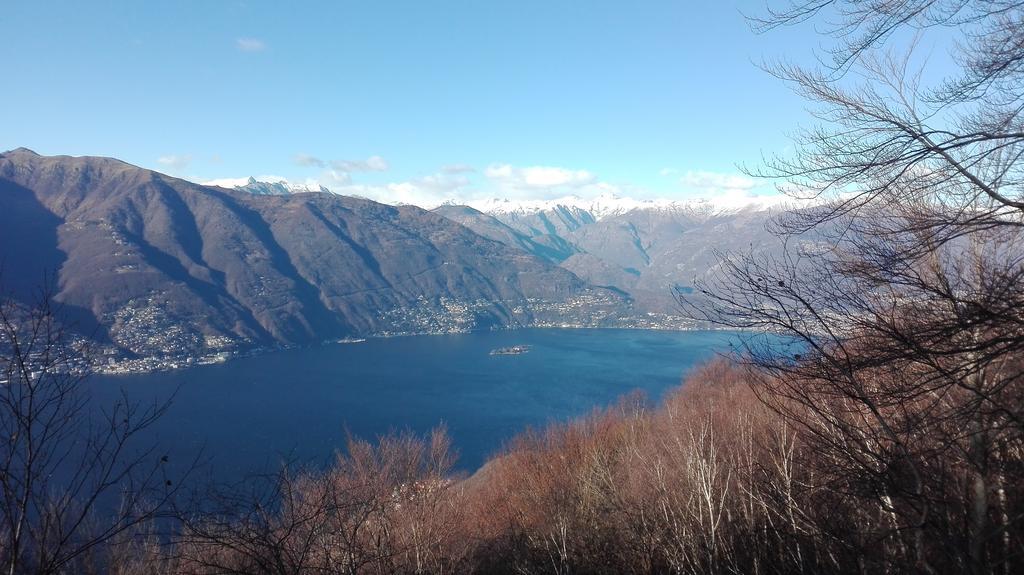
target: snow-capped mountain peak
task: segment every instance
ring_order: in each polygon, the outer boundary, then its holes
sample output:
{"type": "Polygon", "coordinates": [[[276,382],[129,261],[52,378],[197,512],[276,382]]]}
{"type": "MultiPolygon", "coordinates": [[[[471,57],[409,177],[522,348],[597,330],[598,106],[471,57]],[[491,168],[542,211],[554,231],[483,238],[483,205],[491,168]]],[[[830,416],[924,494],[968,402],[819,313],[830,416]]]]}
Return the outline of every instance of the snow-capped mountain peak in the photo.
{"type": "Polygon", "coordinates": [[[298,193],[331,193],[326,187],[314,182],[300,184],[290,182],[284,178],[276,176],[265,176],[253,177],[244,178],[223,178],[202,182],[202,185],[215,186],[244,191],[258,195],[286,195],[298,193]]]}
{"type": "MultiPolygon", "coordinates": [[[[574,219],[595,221],[639,210],[669,213],[685,213],[692,216],[708,216],[746,211],[760,211],[783,206],[792,203],[792,199],[785,196],[754,196],[741,191],[721,193],[709,198],[692,198],[677,200],[664,198],[654,199],[638,199],[620,196],[610,190],[605,190],[596,196],[584,197],[577,195],[569,195],[553,199],[514,199],[494,197],[480,200],[450,200],[427,204],[416,204],[427,210],[440,205],[467,205],[482,212],[495,216],[523,217],[546,212],[557,212],[574,219]]],[[[243,178],[224,178],[200,182],[205,185],[235,189],[258,195],[287,195],[299,193],[337,193],[352,194],[352,189],[334,192],[314,180],[308,180],[304,183],[295,183],[278,176],[258,176],[243,178]]],[[[403,204],[395,198],[381,198],[379,194],[366,194],[371,198],[390,204],[403,204]]],[[[387,186],[385,195],[392,195],[397,186],[387,186]]]]}
{"type": "Polygon", "coordinates": [[[585,211],[597,220],[630,212],[636,210],[650,210],[666,212],[684,211],[708,214],[739,212],[748,210],[760,211],[780,206],[790,200],[782,196],[754,196],[734,194],[726,194],[711,198],[700,198],[681,200],[659,199],[637,199],[619,196],[610,192],[605,192],[593,198],[584,198],[574,195],[548,200],[515,200],[500,198],[495,198],[467,203],[472,207],[482,212],[494,215],[525,215],[548,211],[585,211]]]}

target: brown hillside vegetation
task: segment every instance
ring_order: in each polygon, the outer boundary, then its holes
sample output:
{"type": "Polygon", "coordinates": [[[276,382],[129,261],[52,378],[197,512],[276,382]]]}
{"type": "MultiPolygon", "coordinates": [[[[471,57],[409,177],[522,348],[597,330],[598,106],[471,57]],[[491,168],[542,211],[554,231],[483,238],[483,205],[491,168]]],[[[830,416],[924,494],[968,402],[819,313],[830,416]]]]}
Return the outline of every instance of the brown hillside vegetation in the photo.
{"type": "Polygon", "coordinates": [[[0,307],[6,353],[0,359],[0,418],[9,441],[0,446],[0,560],[6,573],[172,573],[176,574],[459,573],[1016,573],[1022,566],[1024,502],[1018,487],[1024,483],[1024,395],[1017,312],[947,314],[937,300],[914,297],[886,322],[863,322],[838,344],[821,343],[796,355],[779,344],[770,356],[714,361],[695,370],[656,408],[635,395],[579,420],[524,433],[470,478],[452,473],[455,453],[443,428],[426,438],[401,433],[370,442],[352,437],[329,470],[284,468],[275,476],[224,489],[201,489],[191,505],[182,497],[188,474],[173,474],[162,451],[125,449],[130,437],[153,421],[163,408],[118,404],[95,429],[83,416],[82,375],[71,375],[78,353],[65,342],[49,308],[0,307]],[[57,469],[77,460],[72,490],[61,490],[57,469]],[[99,502],[110,494],[121,494],[123,505],[110,517],[99,502]]]}
{"type": "MultiPolygon", "coordinates": [[[[279,476],[270,495],[258,502],[218,497],[219,510],[191,516],[172,547],[129,545],[112,547],[113,573],[593,573],[864,573],[916,571],[917,551],[935,573],[964,573],[971,521],[971,469],[954,443],[943,444],[934,433],[922,433],[914,465],[924,466],[923,490],[934,509],[922,524],[909,524],[904,508],[918,502],[899,490],[907,467],[895,462],[878,471],[877,483],[867,482],[853,460],[870,454],[850,448],[843,459],[822,440],[829,423],[821,420],[817,431],[797,428],[755,396],[768,383],[749,369],[719,359],[698,369],[655,410],[634,396],[576,422],[524,434],[474,476],[457,481],[449,477],[452,453],[443,429],[422,440],[405,434],[383,438],[377,446],[355,439],[329,472],[279,476]]],[[[984,543],[985,573],[1011,573],[1020,568],[1022,500],[1015,487],[1022,483],[1020,435],[1004,433],[989,464],[1001,483],[992,489],[986,511],[998,527],[984,543]]],[[[864,425],[865,444],[872,442],[870,425],[864,425]]],[[[878,386],[891,383],[880,376],[878,386]]]]}

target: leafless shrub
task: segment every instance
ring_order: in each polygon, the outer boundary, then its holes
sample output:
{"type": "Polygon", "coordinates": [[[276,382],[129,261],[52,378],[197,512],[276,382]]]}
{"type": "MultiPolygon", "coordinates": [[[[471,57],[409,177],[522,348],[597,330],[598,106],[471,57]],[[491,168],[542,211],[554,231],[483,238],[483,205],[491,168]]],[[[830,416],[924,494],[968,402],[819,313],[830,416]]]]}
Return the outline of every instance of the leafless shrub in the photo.
{"type": "Polygon", "coordinates": [[[110,542],[157,518],[166,511],[180,485],[179,476],[169,479],[165,464],[168,459],[154,447],[138,446],[135,438],[163,414],[168,404],[141,405],[122,399],[99,413],[91,408],[83,384],[89,373],[88,349],[81,338],[73,338],[58,319],[59,313],[49,292],[44,290],[33,307],[5,298],[0,302],[0,433],[5,439],[0,446],[0,566],[7,573],[60,573],[78,570],[86,560],[102,565],[110,542]],[[121,505],[110,510],[120,496],[121,505]]]}
{"type": "Polygon", "coordinates": [[[178,545],[185,573],[440,573],[453,571],[462,564],[469,538],[461,530],[461,489],[449,475],[453,457],[446,431],[438,429],[424,442],[407,433],[382,437],[376,446],[362,440],[350,439],[345,455],[339,455],[334,467],[327,471],[280,472],[266,492],[244,496],[232,493],[212,495],[219,506],[187,519],[178,545]]]}

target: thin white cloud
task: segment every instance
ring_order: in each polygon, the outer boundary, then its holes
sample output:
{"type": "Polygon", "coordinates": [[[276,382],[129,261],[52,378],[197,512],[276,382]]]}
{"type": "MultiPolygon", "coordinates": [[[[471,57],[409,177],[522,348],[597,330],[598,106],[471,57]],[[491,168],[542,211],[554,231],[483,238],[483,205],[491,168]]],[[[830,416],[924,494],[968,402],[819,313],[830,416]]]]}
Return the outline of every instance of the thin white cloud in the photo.
{"type": "MultiPolygon", "coordinates": [[[[357,171],[382,171],[387,165],[382,158],[372,157],[366,160],[325,162],[330,168],[321,171],[317,177],[305,180],[307,186],[322,186],[337,194],[357,196],[391,204],[410,204],[430,208],[446,203],[469,204],[498,196],[522,199],[539,193],[546,197],[568,189],[587,197],[620,192],[619,188],[596,180],[593,175],[586,171],[557,168],[521,168],[493,166],[489,169],[490,178],[484,176],[483,182],[473,167],[459,164],[442,166],[436,173],[401,181],[377,184],[354,182],[352,175],[357,171]],[[496,184],[491,178],[502,180],[503,184],[496,184]],[[509,189],[518,184],[522,189],[509,189]],[[334,167],[354,170],[349,172],[334,167]]],[[[297,164],[309,167],[321,166],[322,159],[300,155],[293,158],[297,164]]],[[[220,180],[225,183],[241,184],[245,182],[231,180],[220,180]]]]}
{"type": "Polygon", "coordinates": [[[316,167],[321,168],[326,167],[327,163],[323,160],[314,156],[306,154],[296,154],[293,159],[295,164],[304,167],[316,167]]]}
{"type": "Polygon", "coordinates": [[[244,37],[242,38],[237,38],[235,42],[236,47],[239,51],[252,53],[265,51],[267,47],[266,43],[260,39],[249,37],[244,37]]]}
{"type": "Polygon", "coordinates": [[[752,178],[739,174],[723,173],[704,171],[689,171],[680,178],[680,183],[687,189],[698,191],[745,190],[751,190],[758,186],[758,182],[752,178]]]}
{"type": "Polygon", "coordinates": [[[506,189],[537,192],[541,190],[560,191],[566,188],[577,188],[596,182],[597,178],[591,173],[586,170],[573,170],[548,166],[533,166],[525,168],[519,168],[505,164],[494,164],[487,167],[482,173],[491,181],[506,189]]]}
{"type": "MultiPolygon", "coordinates": [[[[739,174],[692,170],[679,177],[673,189],[657,191],[624,183],[613,183],[600,180],[595,174],[587,170],[545,166],[518,167],[508,164],[493,164],[481,172],[460,164],[441,166],[436,173],[397,181],[378,183],[359,182],[355,177],[357,173],[380,172],[388,169],[387,161],[377,155],[363,160],[326,161],[313,156],[300,154],[292,158],[299,166],[321,168],[317,176],[307,178],[304,185],[314,188],[322,186],[335,193],[362,197],[389,204],[411,204],[429,209],[448,202],[478,206],[498,202],[526,203],[556,200],[570,202],[597,202],[618,205],[624,203],[667,203],[705,199],[717,206],[775,205],[789,199],[775,191],[772,185],[739,174]]],[[[269,181],[269,177],[260,177],[259,180],[269,181]]]]}
{"type": "Polygon", "coordinates": [[[341,186],[346,186],[352,183],[352,179],[349,172],[332,169],[328,169],[321,173],[321,174],[317,181],[326,188],[333,190],[341,186]]]}
{"type": "Polygon", "coordinates": [[[186,168],[192,162],[192,156],[187,154],[169,154],[157,158],[157,163],[169,170],[177,172],[186,168]]]}
{"type": "Polygon", "coordinates": [[[435,192],[439,192],[443,194],[457,191],[468,187],[472,184],[472,180],[468,176],[456,174],[439,173],[415,179],[412,181],[421,187],[435,192]]]}
{"type": "Polygon", "coordinates": [[[768,182],[755,179],[742,174],[705,171],[687,171],[678,181],[686,197],[709,200],[719,207],[734,208],[750,205],[758,205],[764,207],[792,204],[792,199],[780,193],[768,182]]]}
{"type": "Polygon", "coordinates": [[[386,160],[380,156],[374,156],[369,157],[365,160],[335,160],[328,163],[335,170],[352,173],[353,172],[383,172],[388,170],[390,166],[386,160]]]}
{"type": "Polygon", "coordinates": [[[348,160],[344,159],[327,161],[319,157],[304,153],[300,153],[293,156],[293,162],[297,165],[303,167],[330,168],[338,172],[354,173],[357,172],[382,172],[387,171],[390,167],[389,163],[382,157],[377,155],[371,156],[364,160],[348,160]]]}
{"type": "Polygon", "coordinates": [[[377,172],[383,172],[388,170],[390,166],[383,157],[374,155],[364,160],[338,160],[328,161],[310,154],[300,153],[292,157],[293,163],[299,166],[309,168],[320,168],[321,172],[317,177],[308,179],[307,184],[314,182],[336,192],[353,184],[352,173],[377,172]]]}
{"type": "Polygon", "coordinates": [[[463,174],[450,174],[442,172],[399,182],[377,185],[355,184],[330,188],[336,193],[358,196],[389,204],[411,204],[429,209],[450,201],[465,203],[461,199],[472,196],[473,179],[463,174]]]}
{"type": "Polygon", "coordinates": [[[679,173],[678,169],[666,167],[667,168],[663,168],[659,171],[659,175],[663,177],[673,176],[679,173]]]}
{"type": "Polygon", "coordinates": [[[447,174],[459,174],[472,173],[477,172],[475,168],[469,165],[465,164],[449,164],[441,167],[441,172],[447,174]]]}

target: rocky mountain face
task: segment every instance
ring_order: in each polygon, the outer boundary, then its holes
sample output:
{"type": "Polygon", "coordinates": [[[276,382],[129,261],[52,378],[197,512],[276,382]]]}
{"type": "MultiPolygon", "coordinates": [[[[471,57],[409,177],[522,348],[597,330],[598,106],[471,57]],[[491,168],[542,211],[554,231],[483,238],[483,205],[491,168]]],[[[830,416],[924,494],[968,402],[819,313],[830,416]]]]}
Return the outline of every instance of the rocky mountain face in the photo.
{"type": "Polygon", "coordinates": [[[543,254],[542,243],[490,221],[468,227],[441,215],[410,206],[393,207],[366,200],[321,193],[260,194],[195,184],[107,158],[43,156],[21,149],[0,154],[0,282],[17,297],[28,299],[47,273],[55,286],[56,298],[84,332],[125,352],[145,356],[195,355],[250,345],[297,344],[355,335],[462,331],[477,328],[551,324],[602,325],[628,314],[629,301],[613,290],[595,288],[543,254]]]}
{"type": "Polygon", "coordinates": [[[720,207],[704,202],[683,203],[626,201],[616,204],[605,200],[593,209],[579,203],[540,203],[534,206],[511,206],[497,201],[487,213],[464,206],[441,206],[433,211],[461,223],[480,234],[528,252],[558,265],[591,284],[613,288],[629,295],[639,311],[676,315],[679,310],[674,294],[678,290],[687,291],[695,281],[713,272],[719,262],[719,254],[727,252],[779,249],[779,240],[764,228],[776,211],[762,205],[720,207]]]}

